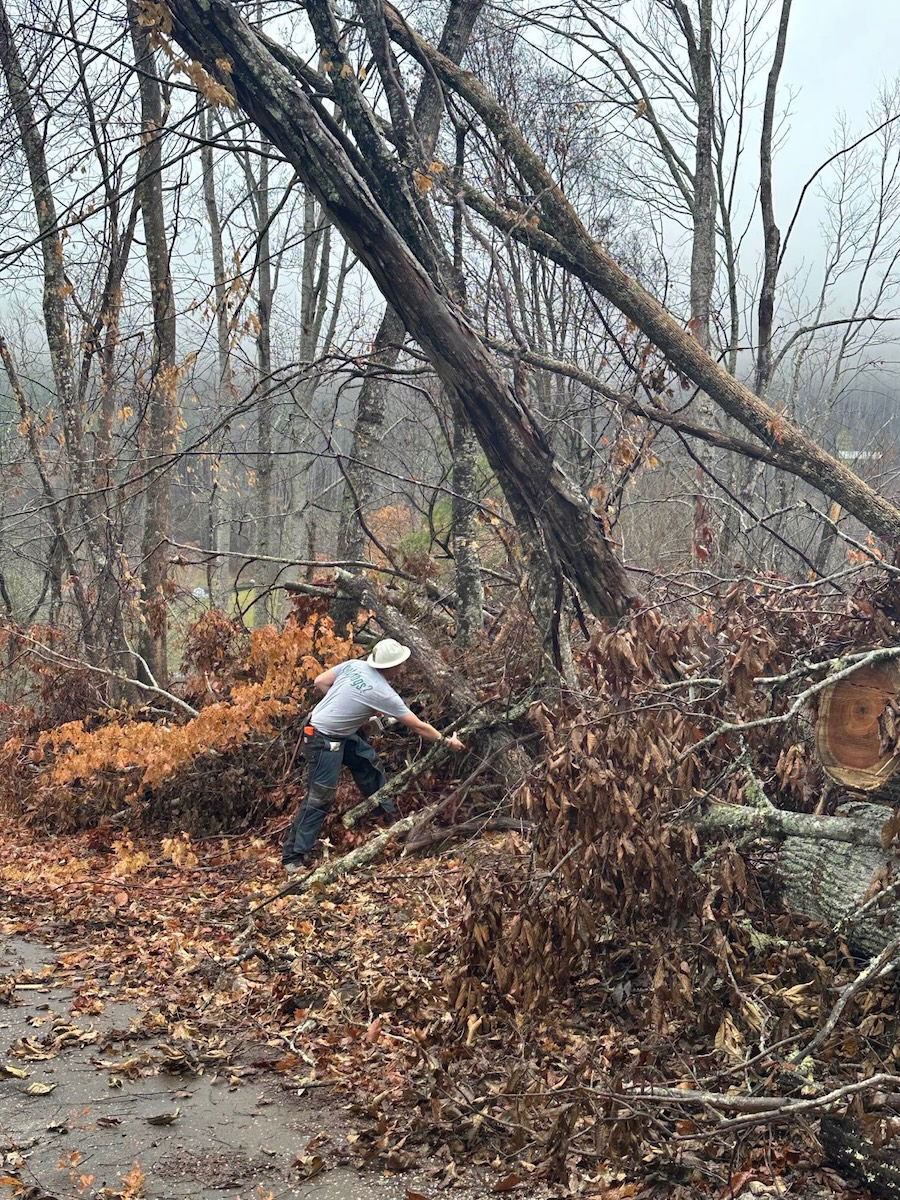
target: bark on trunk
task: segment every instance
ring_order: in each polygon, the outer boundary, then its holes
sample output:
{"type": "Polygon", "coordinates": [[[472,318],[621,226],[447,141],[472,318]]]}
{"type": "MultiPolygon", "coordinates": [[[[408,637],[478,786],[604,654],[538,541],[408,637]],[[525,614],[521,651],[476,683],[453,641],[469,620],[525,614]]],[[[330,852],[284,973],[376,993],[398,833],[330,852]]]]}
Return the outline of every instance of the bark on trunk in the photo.
{"type": "MultiPolygon", "coordinates": [[[[477,540],[476,504],[477,476],[477,441],[459,404],[453,406],[452,460],[452,532],[457,598],[457,639],[462,646],[468,646],[482,632],[484,615],[484,591],[477,540]]],[[[463,258],[463,227],[461,204],[454,207],[452,236],[454,271],[460,296],[466,298],[466,285],[463,258]]],[[[455,178],[460,181],[465,165],[465,128],[456,130],[455,178]]]]}
{"type": "Polygon", "coordinates": [[[772,371],[772,338],[774,315],[775,293],[779,262],[780,232],[775,220],[772,180],[772,163],[775,105],[778,81],[783,63],[792,0],[783,0],[774,56],[769,72],[763,114],[760,149],[760,202],[764,240],[764,261],[758,308],[757,356],[755,375],[755,390],[760,397],[766,394],[772,371]]]}
{"type": "MultiPolygon", "coordinates": [[[[270,202],[268,148],[263,142],[258,178],[255,184],[255,209],[257,222],[258,254],[257,282],[258,298],[257,358],[259,398],[257,406],[256,512],[255,542],[261,556],[271,556],[279,552],[274,543],[274,518],[273,503],[274,463],[273,450],[274,388],[272,379],[271,322],[273,287],[270,202]]],[[[270,585],[275,574],[269,565],[262,563],[258,567],[264,598],[253,608],[253,624],[265,625],[272,613],[270,585]]]]}
{"type": "Polygon", "coordinates": [[[139,83],[142,127],[142,147],[138,166],[139,180],[137,188],[143,223],[153,316],[153,348],[145,434],[150,449],[145,461],[150,475],[146,490],[141,572],[143,616],[138,645],[152,678],[144,681],[165,687],[168,672],[167,607],[167,538],[169,534],[171,498],[167,462],[174,450],[178,379],[176,359],[176,315],[167,234],[162,175],[163,98],[147,27],[141,24],[141,12],[135,0],[129,0],[127,11],[139,83]]]}
{"type": "Polygon", "coordinates": [[[848,1179],[856,1182],[880,1200],[900,1200],[900,1164],[896,1159],[896,1150],[892,1145],[879,1146],[863,1135],[856,1121],[850,1116],[839,1117],[830,1115],[822,1118],[819,1134],[826,1160],[848,1179]]]}
{"type": "Polygon", "coordinates": [[[472,499],[476,495],[477,443],[463,414],[454,411],[453,438],[452,500],[453,542],[457,603],[457,640],[463,646],[467,646],[480,635],[483,624],[484,593],[477,542],[476,506],[472,499]]]}
{"type": "Polygon", "coordinates": [[[691,325],[695,337],[706,350],[710,345],[711,302],[715,276],[715,220],[716,204],[713,150],[713,128],[715,105],[712,71],[712,43],[713,9],[712,0],[699,0],[699,28],[696,33],[686,5],[679,0],[675,7],[687,44],[697,111],[692,207],[693,231],[691,253],[690,284],[691,325]]]}
{"type": "MultiPolygon", "coordinates": [[[[204,200],[209,227],[216,309],[216,331],[218,374],[217,390],[220,407],[224,407],[225,400],[232,392],[231,346],[227,305],[227,288],[221,220],[216,192],[212,143],[213,133],[209,113],[207,109],[200,114],[201,160],[204,200]]],[[[221,481],[221,461],[217,458],[210,463],[210,489],[207,528],[207,544],[213,554],[208,561],[206,571],[210,605],[215,607],[224,602],[223,560],[215,555],[223,546],[223,535],[225,527],[221,481]]]]}
{"type": "MultiPolygon", "coordinates": [[[[380,442],[390,382],[390,371],[395,366],[406,335],[405,323],[389,306],[384,312],[374,342],[368,368],[360,388],[355,423],[345,470],[346,483],[340,518],[338,545],[338,557],[347,561],[364,560],[366,542],[365,515],[370,506],[374,489],[374,477],[369,468],[374,463],[380,442]]],[[[339,600],[331,612],[337,626],[345,625],[352,619],[353,610],[339,600]]]]}
{"type": "Polygon", "coordinates": [[[836,816],[819,816],[780,810],[717,804],[696,825],[701,832],[755,833],[780,840],[779,870],[787,903],[796,911],[822,921],[841,933],[856,949],[874,956],[900,934],[900,902],[893,891],[860,915],[856,915],[869,898],[889,887],[900,875],[900,854],[895,846],[883,846],[891,830],[884,829],[892,813],[887,807],[849,800],[840,806],[836,816]]]}
{"type": "MultiPolygon", "coordinates": [[[[711,310],[716,264],[715,224],[716,206],[713,149],[714,94],[712,72],[712,0],[701,0],[699,10],[699,26],[696,37],[686,4],[678,3],[676,9],[682,23],[688,46],[697,110],[692,216],[693,228],[690,279],[691,330],[699,343],[708,352],[711,342],[711,310]]],[[[706,563],[712,554],[715,540],[712,527],[711,480],[700,462],[694,470],[697,488],[694,500],[692,552],[695,563],[706,563]]],[[[695,403],[704,425],[712,425],[712,404],[706,393],[700,393],[695,403]]]]}
{"type": "Polygon", "coordinates": [[[841,928],[844,937],[858,950],[875,955],[900,934],[900,907],[895,902],[875,907],[858,920],[852,920],[853,915],[866,901],[874,882],[893,883],[900,864],[896,852],[878,847],[836,843],[806,837],[786,839],[779,853],[779,871],[783,881],[785,901],[796,911],[820,920],[833,928],[841,928]]]}
{"type": "Polygon", "coordinates": [[[5,4],[0,4],[0,59],[28,168],[38,228],[43,270],[43,313],[54,381],[63,423],[63,432],[76,492],[89,491],[91,479],[85,463],[82,416],[75,403],[73,354],[67,317],[65,299],[69,292],[54,196],[42,140],[32,104],[28,82],[25,78],[5,4]]]}

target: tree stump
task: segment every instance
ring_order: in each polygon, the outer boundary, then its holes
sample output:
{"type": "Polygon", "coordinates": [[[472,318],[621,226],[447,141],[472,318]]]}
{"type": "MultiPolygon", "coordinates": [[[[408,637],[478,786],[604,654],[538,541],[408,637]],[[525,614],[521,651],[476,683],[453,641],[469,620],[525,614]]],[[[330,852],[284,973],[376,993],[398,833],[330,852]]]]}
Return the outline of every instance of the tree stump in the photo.
{"type": "Polygon", "coordinates": [[[817,749],[826,773],[846,791],[865,795],[868,800],[889,803],[900,803],[900,669],[894,661],[881,664],[862,667],[823,692],[820,704],[816,728],[817,749]]]}

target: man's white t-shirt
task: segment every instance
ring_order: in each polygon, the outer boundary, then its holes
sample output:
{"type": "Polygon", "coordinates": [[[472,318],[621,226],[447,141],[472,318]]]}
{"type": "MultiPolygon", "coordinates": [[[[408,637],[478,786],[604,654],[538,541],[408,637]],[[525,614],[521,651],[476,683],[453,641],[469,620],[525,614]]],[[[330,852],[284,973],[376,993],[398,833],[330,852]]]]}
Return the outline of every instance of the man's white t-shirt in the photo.
{"type": "Polygon", "coordinates": [[[384,677],[383,673],[363,660],[351,660],[335,666],[335,681],[324,697],[312,710],[309,721],[316,730],[331,738],[346,738],[353,734],[376,713],[400,719],[409,715],[411,711],[384,677]]]}

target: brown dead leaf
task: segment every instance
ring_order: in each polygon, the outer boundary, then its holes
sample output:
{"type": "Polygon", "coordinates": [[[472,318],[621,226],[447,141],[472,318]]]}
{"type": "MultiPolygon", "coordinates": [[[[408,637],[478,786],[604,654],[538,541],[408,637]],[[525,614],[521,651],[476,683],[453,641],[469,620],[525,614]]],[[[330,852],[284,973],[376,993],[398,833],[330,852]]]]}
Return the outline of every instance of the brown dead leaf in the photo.
{"type": "Polygon", "coordinates": [[[297,1157],[291,1165],[298,1171],[299,1177],[302,1181],[308,1180],[319,1174],[323,1170],[325,1163],[323,1157],[317,1154],[304,1154],[297,1157]]]}
{"type": "Polygon", "coordinates": [[[145,1176],[139,1162],[136,1162],[130,1172],[120,1177],[123,1184],[122,1200],[140,1200],[144,1196],[145,1176]]]}
{"type": "Polygon", "coordinates": [[[514,1174],[510,1174],[497,1182],[492,1189],[495,1193],[503,1193],[510,1192],[520,1187],[526,1182],[525,1179],[514,1174]]]}
{"type": "Polygon", "coordinates": [[[43,1061],[55,1057],[57,1052],[55,1048],[44,1046],[35,1038],[23,1037],[16,1042],[11,1051],[16,1057],[34,1061],[43,1061]]]}

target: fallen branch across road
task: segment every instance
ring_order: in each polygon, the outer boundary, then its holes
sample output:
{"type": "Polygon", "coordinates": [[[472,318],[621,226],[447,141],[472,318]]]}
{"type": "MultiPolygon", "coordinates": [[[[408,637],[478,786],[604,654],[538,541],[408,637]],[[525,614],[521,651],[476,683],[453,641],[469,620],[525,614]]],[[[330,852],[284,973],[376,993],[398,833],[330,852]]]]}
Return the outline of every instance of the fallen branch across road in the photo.
{"type": "Polygon", "coordinates": [[[376,860],[391,842],[417,825],[430,819],[438,813],[445,804],[443,800],[397,821],[385,830],[343,856],[326,864],[299,880],[292,881],[277,893],[267,898],[248,911],[250,916],[277,900],[288,895],[302,895],[319,885],[330,883],[364,865],[376,860]]]}

